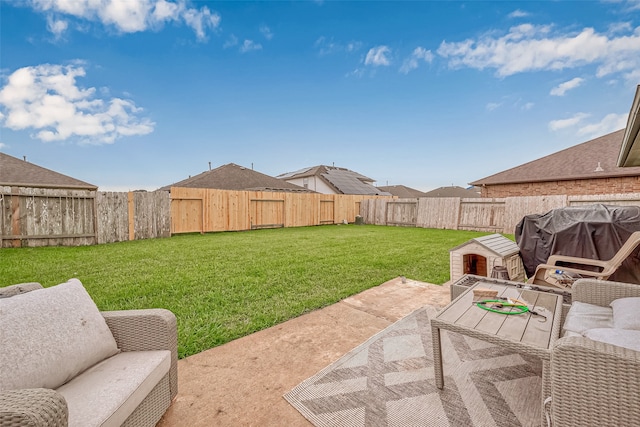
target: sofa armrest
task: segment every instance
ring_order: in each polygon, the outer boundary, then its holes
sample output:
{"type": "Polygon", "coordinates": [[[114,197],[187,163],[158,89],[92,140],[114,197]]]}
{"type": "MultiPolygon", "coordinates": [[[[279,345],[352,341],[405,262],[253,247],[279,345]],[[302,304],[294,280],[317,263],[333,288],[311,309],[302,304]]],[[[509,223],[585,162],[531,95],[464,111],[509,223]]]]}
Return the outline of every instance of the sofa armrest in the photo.
{"type": "Polygon", "coordinates": [[[618,282],[584,278],[585,279],[579,279],[572,285],[572,300],[602,306],[608,306],[614,300],[619,298],[634,297],[640,297],[640,285],[618,282]]]}
{"type": "Polygon", "coordinates": [[[68,424],[68,409],[67,404],[63,396],[53,390],[40,388],[30,389],[8,390],[0,392],[0,427],[10,426],[15,427],[21,426],[28,427],[66,427],[68,424]]]}
{"type": "Polygon", "coordinates": [[[27,283],[22,283],[0,288],[0,298],[6,298],[35,290],[41,289],[43,288],[41,284],[36,282],[31,282],[27,283]]]}
{"type": "Polygon", "coordinates": [[[596,341],[583,337],[565,337],[557,341],[552,351],[551,362],[551,389],[552,393],[551,414],[554,426],[633,425],[640,425],[640,406],[636,403],[640,392],[640,352],[596,341]]]}
{"type": "Polygon", "coordinates": [[[107,311],[101,312],[115,339],[119,349],[125,351],[169,350],[171,354],[170,383],[172,400],[176,395],[178,390],[177,379],[177,324],[175,315],[171,311],[164,309],[145,309],[141,310],[107,311]]]}

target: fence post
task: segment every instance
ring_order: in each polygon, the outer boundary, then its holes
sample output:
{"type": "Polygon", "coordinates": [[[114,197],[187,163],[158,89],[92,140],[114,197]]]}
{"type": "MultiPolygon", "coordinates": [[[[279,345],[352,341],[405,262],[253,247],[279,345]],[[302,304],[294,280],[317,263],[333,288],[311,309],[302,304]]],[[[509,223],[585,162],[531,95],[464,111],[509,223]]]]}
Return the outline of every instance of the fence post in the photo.
{"type": "Polygon", "coordinates": [[[134,196],[134,192],[128,191],[128,216],[129,236],[129,240],[135,240],[135,213],[134,196]]]}

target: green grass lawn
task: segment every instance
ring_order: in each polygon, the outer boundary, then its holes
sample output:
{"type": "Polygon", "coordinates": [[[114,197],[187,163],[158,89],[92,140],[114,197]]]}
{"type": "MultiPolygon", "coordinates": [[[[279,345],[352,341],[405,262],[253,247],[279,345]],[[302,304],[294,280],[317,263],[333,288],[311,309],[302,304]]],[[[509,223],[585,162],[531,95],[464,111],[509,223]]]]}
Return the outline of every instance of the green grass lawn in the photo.
{"type": "Polygon", "coordinates": [[[80,279],[101,310],[112,310],[163,307],[175,312],[178,320],[179,356],[183,358],[330,304],[399,276],[440,285],[449,279],[449,249],[485,233],[462,231],[375,226],[332,225],[324,226],[175,236],[167,239],[156,239],[81,247],[57,247],[0,249],[0,287],[22,282],[36,281],[50,287],[74,277],[80,279]]]}

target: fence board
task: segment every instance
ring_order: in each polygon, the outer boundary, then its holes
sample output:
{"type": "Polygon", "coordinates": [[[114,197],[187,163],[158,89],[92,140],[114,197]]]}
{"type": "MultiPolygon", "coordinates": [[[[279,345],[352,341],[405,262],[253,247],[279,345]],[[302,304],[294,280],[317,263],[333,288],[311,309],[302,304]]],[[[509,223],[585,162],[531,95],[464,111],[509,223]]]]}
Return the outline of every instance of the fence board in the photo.
{"type": "Polygon", "coordinates": [[[451,229],[458,229],[460,210],[460,198],[446,197],[448,198],[419,198],[417,217],[417,226],[424,228],[451,229]]]}

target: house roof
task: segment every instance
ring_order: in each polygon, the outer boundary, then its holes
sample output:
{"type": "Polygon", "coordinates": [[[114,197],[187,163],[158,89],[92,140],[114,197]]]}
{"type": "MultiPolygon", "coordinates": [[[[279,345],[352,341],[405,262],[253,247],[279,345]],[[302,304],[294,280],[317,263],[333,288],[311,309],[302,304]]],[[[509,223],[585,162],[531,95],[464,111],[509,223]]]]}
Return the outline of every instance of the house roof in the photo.
{"type": "Polygon", "coordinates": [[[50,188],[80,189],[95,190],[99,187],[62,174],[0,152],[0,186],[14,186],[27,187],[50,188]]]}
{"type": "Polygon", "coordinates": [[[373,185],[374,180],[349,169],[332,166],[319,165],[302,169],[297,171],[285,173],[276,177],[283,180],[288,180],[314,176],[320,179],[337,193],[342,194],[377,195],[391,195],[390,193],[380,190],[373,185]]]}
{"type": "Polygon", "coordinates": [[[477,186],[513,183],[556,181],[597,178],[604,178],[624,176],[640,176],[640,167],[618,167],[617,162],[625,130],[623,129],[574,146],[541,158],[473,182],[470,184],[477,186]]]}
{"type": "Polygon", "coordinates": [[[159,189],[169,191],[171,187],[206,188],[229,190],[260,191],[289,192],[298,192],[313,193],[313,191],[304,188],[253,170],[233,163],[229,163],[189,178],[161,188],[159,189]]]}
{"type": "Polygon", "coordinates": [[[517,243],[499,234],[492,234],[472,239],[451,249],[450,252],[455,251],[467,245],[472,242],[476,242],[500,257],[508,256],[519,253],[519,247],[517,243]]]}
{"type": "Polygon", "coordinates": [[[391,194],[400,198],[416,198],[425,197],[425,193],[416,189],[402,185],[396,185],[392,186],[382,186],[376,187],[382,191],[387,192],[391,194]]]}
{"type": "Polygon", "coordinates": [[[473,198],[480,197],[480,193],[476,191],[470,189],[466,189],[458,186],[452,186],[448,187],[441,187],[430,191],[426,193],[424,197],[452,197],[469,198],[473,198]]]}
{"type": "Polygon", "coordinates": [[[622,145],[618,159],[617,166],[626,167],[640,166],[640,85],[638,85],[628,118],[622,145]]]}

